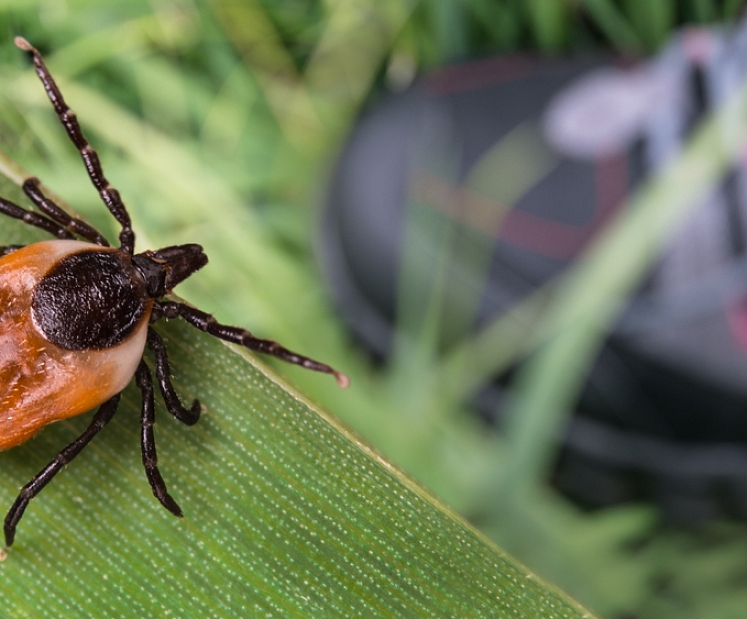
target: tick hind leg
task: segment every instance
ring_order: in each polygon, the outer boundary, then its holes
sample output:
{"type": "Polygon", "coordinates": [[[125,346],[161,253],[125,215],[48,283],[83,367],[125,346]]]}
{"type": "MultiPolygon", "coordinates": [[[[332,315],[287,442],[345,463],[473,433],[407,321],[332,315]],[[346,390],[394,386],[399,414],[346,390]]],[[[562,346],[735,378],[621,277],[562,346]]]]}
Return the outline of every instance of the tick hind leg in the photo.
{"type": "Polygon", "coordinates": [[[39,51],[22,37],[16,37],[14,42],[18,48],[29,53],[35,67],[36,72],[44,87],[58,117],[82,158],[90,179],[110,212],[121,226],[119,237],[121,250],[132,255],[134,251],[135,236],[131,226],[131,220],[118,191],[110,185],[103,172],[98,155],[84,136],[75,114],[67,105],[59,88],[47,68],[39,51]]]}
{"type": "Polygon", "coordinates": [[[244,329],[219,323],[209,314],[182,303],[163,301],[154,306],[154,315],[156,319],[160,317],[171,318],[181,317],[193,326],[220,339],[241,345],[249,349],[276,357],[286,362],[301,366],[307,369],[333,375],[340,387],[345,388],[349,385],[350,381],[349,377],[328,365],[290,351],[273,340],[261,339],[244,329]]]}
{"type": "Polygon", "coordinates": [[[21,519],[29,503],[66,465],[72,461],[109,422],[116,413],[121,394],[117,394],[102,405],[94,416],[90,425],[80,436],[68,445],[45,467],[28,483],[23,488],[6,516],[4,523],[4,531],[6,546],[10,547],[13,543],[17,526],[21,519]]]}
{"type": "Polygon", "coordinates": [[[171,383],[170,376],[170,368],[166,348],[162,338],[153,328],[149,327],[147,343],[150,349],[154,351],[156,370],[156,376],[167,410],[177,419],[187,425],[194,425],[200,419],[201,407],[199,400],[194,399],[189,410],[183,406],[171,383]]]}
{"type": "Polygon", "coordinates": [[[109,243],[100,232],[88,224],[78,218],[71,216],[53,201],[45,196],[41,188],[39,179],[35,177],[30,177],[24,181],[22,188],[25,194],[39,210],[55,222],[69,231],[97,245],[108,247],[109,243]]]}
{"type": "Polygon", "coordinates": [[[9,245],[7,246],[0,246],[0,257],[7,255],[26,246],[20,245],[9,245]]]}
{"type": "Polygon", "coordinates": [[[16,219],[20,220],[27,224],[41,229],[51,234],[59,239],[74,239],[75,237],[71,232],[51,219],[37,213],[24,209],[11,201],[0,197],[0,214],[16,219]]]}
{"type": "Polygon", "coordinates": [[[153,428],[155,421],[155,412],[154,391],[151,373],[144,361],[142,359],[135,375],[136,383],[142,394],[141,436],[142,460],[146,475],[154,495],[164,507],[177,517],[182,517],[183,513],[180,507],[168,492],[165,483],[157,465],[157,455],[153,428]]]}

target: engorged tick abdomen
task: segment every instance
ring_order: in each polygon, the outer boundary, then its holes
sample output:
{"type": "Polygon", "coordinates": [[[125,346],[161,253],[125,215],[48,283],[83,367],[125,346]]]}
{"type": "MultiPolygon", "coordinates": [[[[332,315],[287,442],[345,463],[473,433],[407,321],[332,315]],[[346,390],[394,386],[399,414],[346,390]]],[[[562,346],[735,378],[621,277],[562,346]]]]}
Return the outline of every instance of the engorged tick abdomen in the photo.
{"type": "MultiPolygon", "coordinates": [[[[53,240],[33,244],[0,258],[0,451],[24,442],[44,426],[55,421],[81,414],[98,406],[123,390],[130,381],[142,357],[145,346],[152,301],[146,302],[132,324],[124,320],[118,343],[102,348],[80,348],[74,351],[54,343],[32,317],[32,301],[40,283],[71,256],[95,253],[112,253],[119,259],[117,250],[99,247],[85,242],[67,240],[53,240]]],[[[85,335],[85,327],[73,327],[73,331],[82,334],[66,340],[80,342],[94,337],[85,335]]],[[[77,307],[78,315],[90,318],[96,311],[77,307]]],[[[76,317],[69,309],[66,315],[75,323],[76,317]]],[[[95,337],[101,339],[102,329],[94,329],[95,337]]],[[[92,300],[97,295],[89,290],[88,299],[92,300]]],[[[81,282],[90,281],[90,277],[82,277],[81,282]]],[[[93,286],[94,290],[101,291],[101,286],[93,286]]],[[[125,285],[122,293],[127,297],[125,285]]]]}

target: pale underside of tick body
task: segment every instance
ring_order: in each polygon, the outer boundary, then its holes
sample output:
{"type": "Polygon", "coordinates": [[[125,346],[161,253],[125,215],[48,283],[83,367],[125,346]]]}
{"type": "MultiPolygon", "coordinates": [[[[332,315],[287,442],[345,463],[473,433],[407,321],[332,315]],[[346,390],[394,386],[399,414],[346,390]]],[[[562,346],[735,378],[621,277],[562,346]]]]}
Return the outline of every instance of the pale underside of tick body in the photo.
{"type": "Polygon", "coordinates": [[[161,319],[183,319],[194,327],[215,337],[334,377],[342,388],[349,384],[348,377],[329,366],[293,352],[271,340],[258,338],[243,328],[219,324],[210,314],[166,298],[174,287],[208,263],[201,245],[188,244],[135,254],[135,237],[126,207],[104,175],[97,153],[92,149],[38,51],[23,38],[14,39],[17,46],[28,53],[58,117],[81,156],[89,177],[107,208],[120,225],[119,248],[111,247],[103,234],[81,220],[71,216],[45,195],[37,178],[29,177],[21,188],[37,210],[26,209],[0,196],[0,214],[23,221],[57,238],[25,246],[0,246],[0,451],[23,443],[45,425],[99,407],[86,431],[67,446],[23,488],[4,520],[6,546],[13,544],[17,526],[30,501],[109,423],[117,409],[121,392],[133,377],[142,394],[141,435],[142,462],[154,496],[173,514],[182,517],[182,511],[169,493],[158,469],[154,433],[155,411],[153,374],[142,359],[146,346],[154,352],[156,382],[169,413],[188,426],[198,421],[202,405],[195,399],[188,408],[182,405],[172,385],[165,343],[151,325],[161,319]]]}

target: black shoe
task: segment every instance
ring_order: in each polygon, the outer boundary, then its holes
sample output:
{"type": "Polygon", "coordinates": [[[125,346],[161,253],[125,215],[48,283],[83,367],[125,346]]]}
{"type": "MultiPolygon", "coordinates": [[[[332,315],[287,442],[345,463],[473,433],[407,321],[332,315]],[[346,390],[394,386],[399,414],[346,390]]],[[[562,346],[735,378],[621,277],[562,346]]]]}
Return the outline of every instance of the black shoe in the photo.
{"type": "MultiPolygon", "coordinates": [[[[386,358],[391,344],[407,202],[415,194],[444,216],[451,216],[428,192],[459,191],[489,155],[516,140],[516,158],[526,158],[532,173],[510,181],[527,184],[494,230],[486,228],[490,212],[503,206],[486,198],[487,213],[472,220],[474,231],[492,244],[488,273],[469,272],[470,261],[456,256],[453,269],[482,291],[476,323],[485,325],[570,266],[623,204],[629,191],[676,153],[702,115],[722,101],[746,75],[738,60],[747,54],[747,29],[730,35],[709,30],[691,30],[680,35],[658,58],[632,69],[613,57],[542,59],[518,56],[483,60],[439,69],[403,93],[391,96],[360,119],[340,157],[327,200],[323,229],[324,264],[339,306],[354,333],[377,355],[386,358]],[[609,97],[616,87],[624,96],[609,97]]],[[[587,505],[600,506],[652,495],[671,519],[689,523],[705,520],[725,508],[747,517],[747,225],[747,176],[740,166],[697,208],[694,215],[676,235],[613,331],[598,359],[567,432],[556,476],[557,486],[587,505]]],[[[498,379],[475,400],[483,416],[498,423],[503,392],[498,379]]],[[[425,259],[419,276],[427,280],[432,263],[425,259]]],[[[443,333],[444,346],[462,333],[443,333]]],[[[458,310],[461,300],[458,293],[447,302],[458,310]]]]}

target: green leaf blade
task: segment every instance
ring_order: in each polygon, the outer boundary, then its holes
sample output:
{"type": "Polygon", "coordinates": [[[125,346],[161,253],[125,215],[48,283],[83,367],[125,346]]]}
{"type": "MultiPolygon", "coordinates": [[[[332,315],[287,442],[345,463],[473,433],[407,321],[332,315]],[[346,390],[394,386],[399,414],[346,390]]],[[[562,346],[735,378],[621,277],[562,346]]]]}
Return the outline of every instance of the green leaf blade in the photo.
{"type": "MultiPolygon", "coordinates": [[[[199,396],[208,411],[195,427],[182,426],[159,407],[157,433],[161,471],[186,515],[181,522],[165,511],[151,495],[139,461],[139,394],[130,386],[114,421],[31,505],[19,528],[16,544],[0,568],[3,580],[0,597],[5,612],[14,617],[104,616],[447,617],[580,617],[584,611],[512,562],[410,480],[277,378],[264,372],[253,360],[175,320],[162,328],[172,360],[175,381],[183,399],[199,396]]],[[[51,426],[27,444],[0,455],[6,480],[0,489],[0,504],[10,505],[16,489],[88,424],[88,415],[51,426]]]]}

